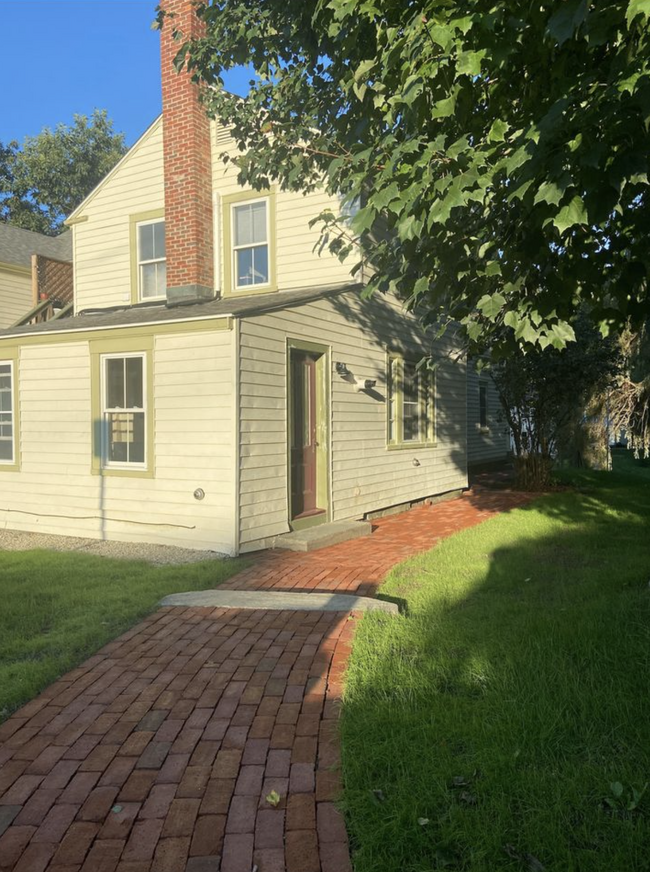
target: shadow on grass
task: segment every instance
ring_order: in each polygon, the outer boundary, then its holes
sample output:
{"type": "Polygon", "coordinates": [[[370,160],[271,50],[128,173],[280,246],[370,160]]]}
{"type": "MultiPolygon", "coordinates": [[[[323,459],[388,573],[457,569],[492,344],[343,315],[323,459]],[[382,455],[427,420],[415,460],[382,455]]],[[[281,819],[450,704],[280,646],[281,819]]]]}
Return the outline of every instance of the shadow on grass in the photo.
{"type": "Polygon", "coordinates": [[[392,618],[371,613],[360,624],[349,670],[342,728],[346,807],[357,872],[426,872],[440,868],[490,872],[507,869],[604,871],[642,869],[647,860],[650,796],[632,811],[633,797],[650,778],[650,485],[627,477],[583,474],[571,479],[579,491],[554,494],[446,540],[432,551],[404,563],[392,573],[381,592],[408,601],[408,615],[392,618]]]}

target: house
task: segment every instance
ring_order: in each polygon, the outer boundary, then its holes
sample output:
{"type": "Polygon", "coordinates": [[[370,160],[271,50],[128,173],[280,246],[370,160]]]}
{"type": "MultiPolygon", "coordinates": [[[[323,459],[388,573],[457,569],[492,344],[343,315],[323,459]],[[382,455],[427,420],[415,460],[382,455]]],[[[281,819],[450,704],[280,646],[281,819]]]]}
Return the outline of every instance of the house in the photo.
{"type": "MultiPolygon", "coordinates": [[[[166,27],[162,34],[163,113],[69,219],[74,250],[74,317],[0,332],[0,522],[13,529],[184,546],[236,554],[270,546],[287,532],[333,521],[354,520],[467,487],[467,371],[451,335],[434,343],[396,298],[363,299],[345,264],[315,248],[319,234],[308,221],[333,202],[323,192],[304,196],[275,189],[261,193],[238,186],[234,169],[216,157],[232,145],[227,130],[204,116],[189,78],[171,67],[177,48],[166,27]],[[419,358],[430,351],[438,365],[434,375],[415,368],[419,358]]],[[[198,26],[187,0],[167,0],[185,33],[198,26]]],[[[487,428],[494,409],[487,405],[487,428]]]]}
{"type": "Polygon", "coordinates": [[[50,237],[0,222],[0,328],[10,327],[37,308],[38,312],[31,314],[31,318],[41,320],[59,313],[72,301],[72,234],[69,230],[56,237],[50,237]]]}

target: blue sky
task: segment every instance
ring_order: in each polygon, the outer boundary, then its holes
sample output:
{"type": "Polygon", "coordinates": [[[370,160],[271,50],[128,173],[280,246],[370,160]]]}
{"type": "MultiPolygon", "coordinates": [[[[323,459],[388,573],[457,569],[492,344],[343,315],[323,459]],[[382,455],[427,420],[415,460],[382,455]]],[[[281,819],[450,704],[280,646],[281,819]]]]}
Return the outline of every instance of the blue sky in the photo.
{"type": "MultiPolygon", "coordinates": [[[[132,144],[159,113],[161,108],[160,81],[159,35],[149,27],[155,17],[156,0],[0,0],[0,20],[2,24],[3,40],[0,98],[0,142],[21,141],[27,135],[35,135],[45,126],[54,127],[58,122],[71,123],[74,114],[90,114],[94,108],[106,109],[116,129],[125,133],[128,145],[132,144]]],[[[245,93],[248,76],[243,72],[236,71],[228,76],[227,87],[238,93],[245,93]]]]}

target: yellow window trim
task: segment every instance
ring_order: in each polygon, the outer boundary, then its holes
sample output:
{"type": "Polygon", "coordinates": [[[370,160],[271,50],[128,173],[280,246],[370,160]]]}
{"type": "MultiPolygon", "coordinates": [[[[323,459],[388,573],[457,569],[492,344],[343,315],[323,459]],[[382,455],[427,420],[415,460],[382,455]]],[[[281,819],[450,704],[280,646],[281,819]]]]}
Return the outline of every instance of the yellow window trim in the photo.
{"type": "Polygon", "coordinates": [[[418,360],[406,357],[400,353],[388,352],[386,359],[387,389],[386,422],[387,450],[409,450],[415,448],[434,448],[437,444],[436,415],[436,383],[435,374],[420,370],[421,379],[425,375],[423,388],[420,392],[418,407],[420,419],[426,421],[427,431],[424,439],[409,441],[403,439],[404,364],[417,365],[418,360]],[[394,399],[395,409],[395,435],[391,440],[390,427],[390,403],[391,393],[394,399]],[[395,363],[396,385],[391,380],[391,363],[395,363]]]}
{"type": "Polygon", "coordinates": [[[224,282],[223,289],[223,295],[240,297],[278,292],[278,285],[276,248],[276,191],[274,187],[267,191],[243,191],[222,197],[223,257],[224,282]],[[264,200],[268,200],[268,235],[270,284],[260,287],[253,286],[241,289],[234,289],[231,208],[235,204],[250,201],[264,200]]]}
{"type": "Polygon", "coordinates": [[[92,450],[91,471],[94,475],[136,478],[155,478],[154,437],[154,405],[153,336],[127,337],[96,340],[89,342],[91,367],[91,418],[92,450]],[[146,421],[146,451],[147,465],[146,469],[111,468],[103,466],[102,423],[102,356],[108,354],[113,355],[143,353],[146,361],[146,421]]]}
{"type": "MultiPolygon", "coordinates": [[[[131,287],[131,302],[133,306],[143,301],[140,298],[137,235],[137,224],[149,221],[151,222],[163,220],[165,216],[164,209],[157,209],[130,215],[129,220],[130,259],[131,269],[130,281],[131,287]]],[[[150,298],[154,300],[164,298],[150,298]]]]}
{"type": "Polygon", "coordinates": [[[0,463],[0,472],[20,472],[21,451],[20,441],[20,409],[18,383],[19,381],[19,349],[16,347],[9,347],[5,348],[0,348],[0,363],[12,363],[13,425],[13,438],[14,458],[12,463],[0,463]]]}

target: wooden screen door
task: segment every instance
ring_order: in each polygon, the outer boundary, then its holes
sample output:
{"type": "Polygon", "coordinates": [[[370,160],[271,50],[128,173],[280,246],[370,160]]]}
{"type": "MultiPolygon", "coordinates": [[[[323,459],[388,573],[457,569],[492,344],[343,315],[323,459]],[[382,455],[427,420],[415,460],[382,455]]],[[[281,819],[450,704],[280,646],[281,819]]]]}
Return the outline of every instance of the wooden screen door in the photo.
{"type": "Polygon", "coordinates": [[[321,367],[319,363],[323,357],[322,353],[290,348],[290,493],[291,497],[290,518],[297,526],[325,519],[326,513],[323,482],[321,478],[323,466],[321,459],[326,448],[321,442],[326,431],[323,425],[324,404],[319,379],[321,367]]]}

